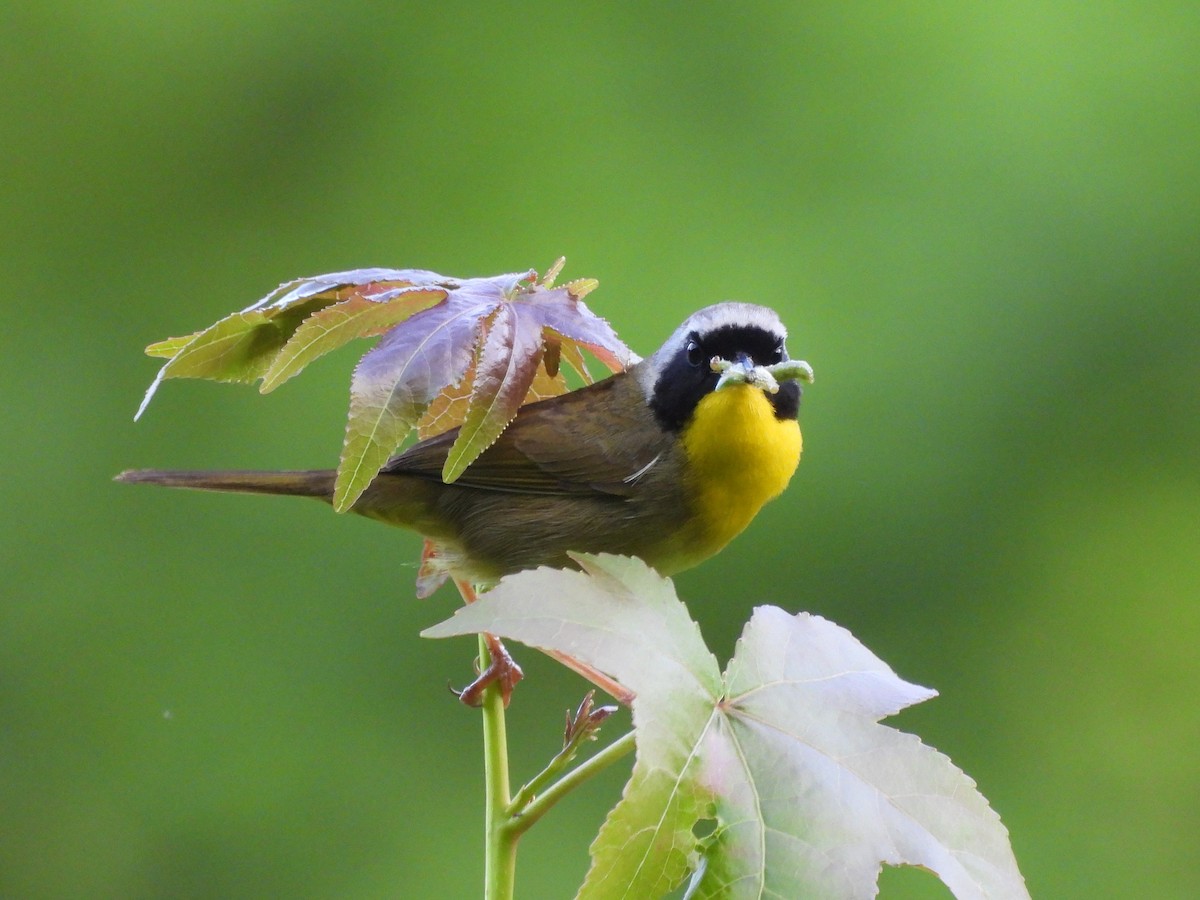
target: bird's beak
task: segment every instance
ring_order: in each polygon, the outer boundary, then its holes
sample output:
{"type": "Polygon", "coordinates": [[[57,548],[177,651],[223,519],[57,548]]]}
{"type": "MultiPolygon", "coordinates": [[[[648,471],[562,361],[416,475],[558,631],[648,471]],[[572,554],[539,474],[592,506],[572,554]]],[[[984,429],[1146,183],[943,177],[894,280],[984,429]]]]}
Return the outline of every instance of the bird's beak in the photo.
{"type": "Polygon", "coordinates": [[[800,380],[810,384],[813,380],[813,372],[808,363],[801,360],[787,360],[767,366],[756,365],[747,354],[739,353],[733,362],[715,356],[710,363],[711,369],[720,375],[715,391],[734,384],[747,384],[758,387],[767,393],[773,394],[779,392],[779,381],[800,380]]]}

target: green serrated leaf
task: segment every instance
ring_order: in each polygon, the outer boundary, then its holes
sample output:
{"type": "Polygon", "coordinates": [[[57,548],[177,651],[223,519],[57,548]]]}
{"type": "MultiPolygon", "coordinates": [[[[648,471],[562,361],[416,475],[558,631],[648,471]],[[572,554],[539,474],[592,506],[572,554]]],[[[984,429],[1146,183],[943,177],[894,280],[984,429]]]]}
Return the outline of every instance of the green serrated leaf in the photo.
{"type": "Polygon", "coordinates": [[[632,711],[638,734],[637,758],[631,779],[592,847],[593,865],[579,894],[581,898],[658,897],[686,879],[695,841],[691,826],[706,813],[710,799],[695,775],[698,762],[693,752],[712,719],[713,706],[722,689],[719,667],[681,603],[675,597],[672,583],[637,560],[608,556],[580,556],[589,573],[541,569],[505,579],[481,598],[483,614],[470,613],[477,604],[461,609],[456,617],[423,633],[432,638],[470,632],[486,618],[488,630],[540,647],[553,647],[603,671],[638,693],[632,711]]]}
{"type": "Polygon", "coordinates": [[[328,303],[324,298],[312,298],[295,306],[284,309],[258,310],[231,314],[193,337],[164,367],[164,378],[205,378],[218,381],[251,382],[263,375],[278,352],[286,343],[305,318],[328,303]]]}
{"type": "Polygon", "coordinates": [[[546,273],[541,282],[542,287],[548,289],[552,288],[558,276],[561,272],[565,264],[566,260],[565,256],[559,256],[546,273]]]}
{"type": "Polygon", "coordinates": [[[580,278],[567,283],[563,286],[568,293],[576,300],[580,300],[597,288],[599,284],[598,280],[593,278],[580,278]]]}
{"type": "Polygon", "coordinates": [[[349,510],[442,390],[461,381],[472,360],[480,319],[496,306],[495,291],[431,307],[407,322],[407,327],[391,331],[359,363],[352,378],[351,399],[344,445],[335,483],[334,506],[338,512],[349,510]]]}
{"type": "Polygon", "coordinates": [[[320,356],[333,351],[356,338],[369,335],[399,324],[414,314],[445,300],[448,292],[443,288],[404,289],[395,296],[384,300],[356,295],[319,310],[304,321],[276,356],[264,374],[260,390],[264,394],[274,390],[320,356]]]}
{"type": "Polygon", "coordinates": [[[637,762],[620,802],[610,813],[591,847],[592,865],[576,896],[578,900],[607,900],[612,897],[658,898],[682,884],[695,862],[693,824],[700,819],[708,804],[707,795],[698,789],[694,771],[699,763],[693,759],[678,772],[670,772],[637,762]]]}
{"type": "Polygon", "coordinates": [[[336,477],[333,504],[336,511],[344,512],[354,504],[415,425],[429,405],[429,401],[407,387],[401,379],[394,380],[390,390],[362,391],[360,375],[362,362],[355,373],[344,443],[336,477]]]}
{"type": "MultiPolygon", "coordinates": [[[[579,347],[586,347],[614,371],[634,357],[608,325],[564,289],[548,289],[538,282],[534,270],[486,278],[452,279],[427,270],[371,268],[292,280],[284,283],[257,302],[195,334],[150,344],[146,352],[168,360],[151,383],[134,418],[140,417],[164,379],[187,377],[239,382],[262,380],[261,392],[269,393],[317,358],[356,337],[384,335],[383,341],[361,359],[353,380],[345,440],[335,486],[334,507],[343,512],[354,503],[418,423],[423,433],[463,426],[443,473],[452,482],[505,429],[522,403],[562,392],[567,387],[557,368],[563,356],[590,381],[579,347]],[[518,324],[503,342],[481,347],[482,322],[498,310],[518,324]],[[544,337],[551,346],[546,377],[539,376],[544,337]],[[482,377],[464,378],[477,355],[482,377]],[[427,316],[443,306],[441,317],[427,316]]],[[[551,285],[561,267],[561,259],[547,275],[551,285]]]]}
{"type": "Polygon", "coordinates": [[[202,332],[195,332],[188,335],[170,338],[148,345],[144,351],[146,355],[153,357],[171,359],[202,332]]]}
{"type": "Polygon", "coordinates": [[[488,326],[486,337],[476,362],[470,401],[458,435],[447,456],[442,475],[444,482],[450,483],[457,479],[482,452],[495,441],[515,416],[533,382],[543,355],[541,328],[537,322],[523,317],[510,305],[499,306],[488,326]]]}
{"type": "Polygon", "coordinates": [[[632,689],[637,752],[633,775],[592,848],[593,863],[579,897],[657,897],[681,883],[686,868],[695,866],[689,898],[815,897],[846,900],[874,895],[881,864],[921,866],[937,874],[959,899],[1028,900],[1003,825],[971,781],[942,754],[878,721],[935,693],[903,681],[846,630],[818,616],[765,607],[756,608],[723,678],[670,584],[634,559],[579,555],[585,573],[542,569],[504,578],[497,587],[424,634],[435,637],[484,631],[571,656],[632,689]],[[715,810],[717,827],[708,838],[696,839],[691,828],[715,810]]]}
{"type": "Polygon", "coordinates": [[[268,325],[269,317],[261,312],[238,312],[225,317],[198,334],[174,355],[164,369],[164,378],[207,378],[216,380],[247,382],[255,380],[265,368],[263,356],[275,352],[282,344],[271,339],[278,336],[268,325]]]}

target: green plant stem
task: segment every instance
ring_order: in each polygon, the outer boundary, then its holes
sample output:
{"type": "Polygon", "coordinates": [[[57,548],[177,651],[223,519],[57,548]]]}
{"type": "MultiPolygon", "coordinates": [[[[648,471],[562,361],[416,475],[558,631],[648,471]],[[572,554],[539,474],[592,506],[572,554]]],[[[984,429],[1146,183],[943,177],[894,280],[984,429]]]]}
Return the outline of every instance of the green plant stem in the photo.
{"type": "MultiPolygon", "coordinates": [[[[482,703],[486,797],[485,820],[485,900],[512,900],[515,886],[516,847],[519,834],[514,834],[509,827],[508,809],[511,801],[504,702],[498,686],[493,683],[484,690],[482,703]]],[[[485,637],[481,634],[479,638],[480,669],[485,671],[491,660],[485,637]]]]}
{"type": "Polygon", "coordinates": [[[505,829],[513,836],[514,842],[569,792],[633,751],[635,747],[635,736],[633,732],[629,732],[566,774],[529,802],[523,810],[516,811],[508,821],[505,829]]]}
{"type": "MultiPolygon", "coordinates": [[[[485,779],[485,900],[513,900],[515,887],[516,851],[520,837],[570,791],[630,753],[635,748],[634,733],[628,733],[541,790],[571,762],[578,749],[577,744],[562,751],[513,798],[511,794],[504,701],[499,687],[493,683],[485,688],[482,697],[485,779]]],[[[480,669],[486,670],[491,660],[485,635],[479,635],[480,669]]]]}
{"type": "Polygon", "coordinates": [[[519,789],[510,803],[507,811],[510,818],[517,818],[521,812],[569,763],[574,754],[571,747],[556,755],[544,769],[519,789]]]}

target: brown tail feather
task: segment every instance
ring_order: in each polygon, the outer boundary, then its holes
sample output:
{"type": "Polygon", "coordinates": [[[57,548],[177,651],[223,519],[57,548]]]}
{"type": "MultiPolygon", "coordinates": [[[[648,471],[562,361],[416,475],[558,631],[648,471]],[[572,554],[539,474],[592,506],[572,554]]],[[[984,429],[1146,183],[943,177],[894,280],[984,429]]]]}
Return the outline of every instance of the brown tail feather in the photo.
{"type": "Polygon", "coordinates": [[[333,470],[283,471],[192,471],[141,469],[123,471],[114,480],[125,483],[144,483],[170,487],[225,492],[288,495],[314,497],[329,501],[332,496],[335,474],[333,470]]]}

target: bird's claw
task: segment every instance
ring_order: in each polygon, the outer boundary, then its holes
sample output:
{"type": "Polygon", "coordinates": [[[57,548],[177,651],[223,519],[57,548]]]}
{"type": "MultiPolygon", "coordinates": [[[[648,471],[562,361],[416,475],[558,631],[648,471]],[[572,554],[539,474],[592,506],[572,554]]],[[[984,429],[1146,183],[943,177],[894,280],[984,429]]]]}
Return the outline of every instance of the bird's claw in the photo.
{"type": "Polygon", "coordinates": [[[504,706],[508,707],[514,688],[524,677],[523,671],[508,652],[500,640],[491,635],[487,635],[488,648],[491,659],[487,667],[471,683],[461,690],[451,689],[461,702],[476,709],[482,705],[484,692],[490,685],[495,684],[499,690],[504,706]]]}

